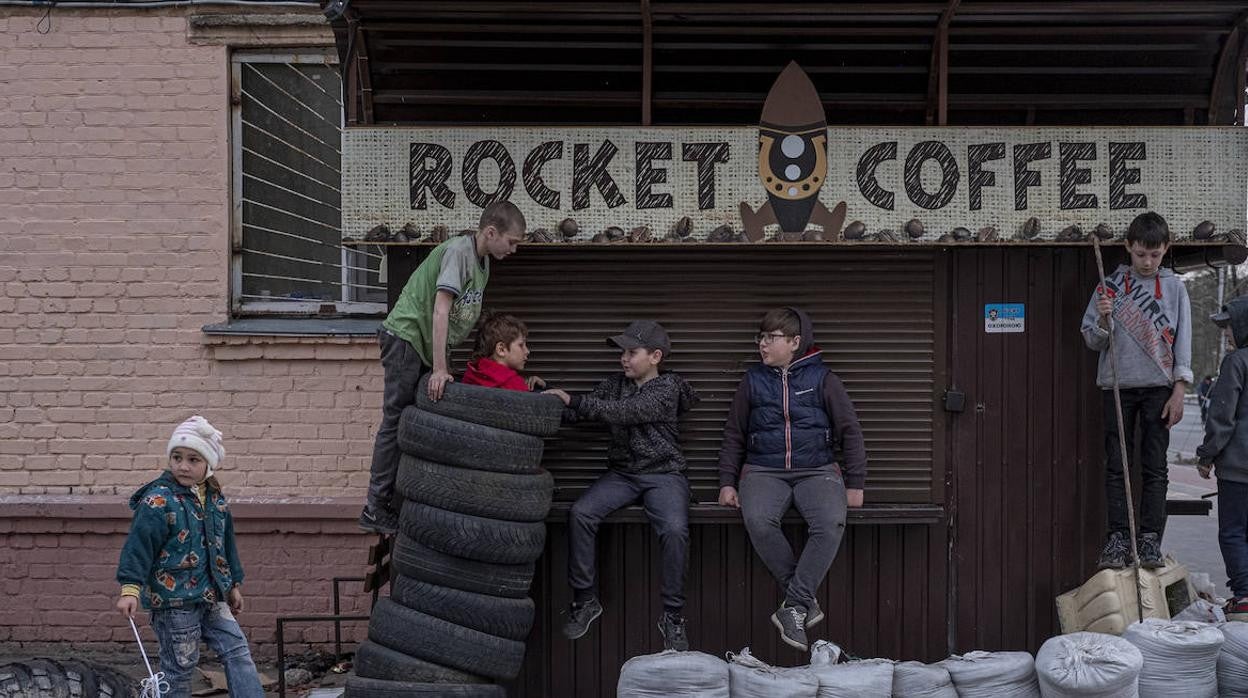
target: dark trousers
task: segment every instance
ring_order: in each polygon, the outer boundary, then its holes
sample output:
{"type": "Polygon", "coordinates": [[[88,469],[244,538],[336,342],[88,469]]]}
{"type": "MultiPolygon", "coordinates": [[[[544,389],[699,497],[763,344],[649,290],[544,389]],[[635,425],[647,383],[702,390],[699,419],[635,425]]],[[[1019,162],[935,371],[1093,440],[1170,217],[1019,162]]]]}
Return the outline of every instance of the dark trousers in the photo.
{"type": "Polygon", "coordinates": [[[778,468],[749,467],[740,480],[739,497],[743,518],[753,547],[773,576],[784,589],[786,603],[810,609],[815,603],[816,592],[834,560],[843,537],[847,511],[847,497],[840,469],[833,464],[822,467],[786,470],[778,468]],[[808,536],[800,557],[796,557],[781,528],[781,521],[792,503],[808,524],[808,536]]]}
{"type": "Polygon", "coordinates": [[[600,522],[612,512],[640,501],[652,527],[658,536],[661,548],[662,570],[661,598],[665,609],[679,613],[685,602],[684,588],[689,546],[688,512],[691,492],[684,473],[628,474],[610,470],[595,482],[571,507],[569,521],[569,583],[574,591],[597,595],[596,554],[596,537],[600,522]]]}
{"type": "Polygon", "coordinates": [[[1228,585],[1235,597],[1248,597],[1248,483],[1234,482],[1218,478],[1218,510],[1219,542],[1228,577],[1228,585]]]}
{"type": "Polygon", "coordinates": [[[422,362],[419,355],[411,344],[382,328],[378,334],[384,378],[382,419],[376,435],[370,473],[367,501],[372,508],[392,509],[400,452],[397,440],[397,433],[400,416],[404,409],[415,403],[415,390],[421,375],[429,370],[422,362]]]}
{"type": "MultiPolygon", "coordinates": [[[[1129,459],[1134,458],[1133,439],[1138,423],[1140,436],[1140,463],[1131,465],[1142,469],[1142,493],[1137,514],[1137,525],[1141,533],[1163,534],[1166,520],[1165,508],[1168,485],[1167,451],[1171,433],[1160,416],[1173,391],[1168,387],[1121,389],[1121,396],[1129,459]]],[[[1109,532],[1120,532],[1127,537],[1129,533],[1119,439],[1113,392],[1105,389],[1103,396],[1106,460],[1105,480],[1108,526],[1109,532]]]]}

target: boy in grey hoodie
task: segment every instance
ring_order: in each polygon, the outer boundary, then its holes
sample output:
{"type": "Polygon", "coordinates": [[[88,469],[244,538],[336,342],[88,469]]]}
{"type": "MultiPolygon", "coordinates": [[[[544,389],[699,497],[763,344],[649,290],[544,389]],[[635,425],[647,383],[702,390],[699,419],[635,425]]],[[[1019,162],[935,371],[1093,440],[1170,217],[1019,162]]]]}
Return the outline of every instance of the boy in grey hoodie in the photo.
{"type": "Polygon", "coordinates": [[[1248,621],[1248,393],[1245,389],[1248,385],[1248,297],[1240,297],[1232,300],[1211,318],[1221,327],[1229,330],[1237,349],[1225,357],[1210,394],[1204,441],[1196,451],[1202,477],[1209,478],[1212,466],[1216,468],[1219,501],[1218,506],[1219,541],[1233,596],[1224,609],[1229,620],[1248,621]]]}
{"type": "Polygon", "coordinates": [[[1120,569],[1131,563],[1129,530],[1109,353],[1111,313],[1119,385],[1129,452],[1133,452],[1131,438],[1140,424],[1143,491],[1141,498],[1138,547],[1142,567],[1153,568],[1162,566],[1160,543],[1165,524],[1165,502],[1168,485],[1167,453],[1170,428],[1181,420],[1186,386],[1192,381],[1190,301],[1184,283],[1170,270],[1160,266],[1171,239],[1165,219],[1149,211],[1136,217],[1129,227],[1125,243],[1131,264],[1121,265],[1106,277],[1105,288],[1096,288],[1082,320],[1082,333],[1088,347],[1100,353],[1097,383],[1103,390],[1104,441],[1106,452],[1105,482],[1108,520],[1108,538],[1097,564],[1099,569],[1120,569]]]}

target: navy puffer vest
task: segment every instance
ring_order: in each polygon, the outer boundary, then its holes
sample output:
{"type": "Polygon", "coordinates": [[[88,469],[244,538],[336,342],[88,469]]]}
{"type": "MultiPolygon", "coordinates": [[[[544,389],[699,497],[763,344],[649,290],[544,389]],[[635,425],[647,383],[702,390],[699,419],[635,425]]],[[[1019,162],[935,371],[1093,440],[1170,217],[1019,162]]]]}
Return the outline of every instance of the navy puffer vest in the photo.
{"type": "Polygon", "coordinates": [[[750,412],[748,428],[746,463],[755,466],[786,468],[817,467],[832,463],[834,459],[830,435],[830,421],[823,402],[823,382],[829,371],[823,363],[819,352],[814,352],[792,363],[786,371],[761,364],[754,366],[747,372],[750,388],[750,412]]]}

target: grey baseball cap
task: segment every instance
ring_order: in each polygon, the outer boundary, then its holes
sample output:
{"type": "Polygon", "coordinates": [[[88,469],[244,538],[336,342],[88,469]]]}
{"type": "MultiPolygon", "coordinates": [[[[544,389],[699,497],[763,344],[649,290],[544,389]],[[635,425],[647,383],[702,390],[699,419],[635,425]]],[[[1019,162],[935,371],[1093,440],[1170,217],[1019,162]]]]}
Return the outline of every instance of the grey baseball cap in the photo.
{"type": "Polygon", "coordinates": [[[638,320],[631,323],[621,334],[610,337],[606,340],[608,344],[625,350],[641,347],[650,350],[658,349],[663,351],[664,357],[670,353],[670,339],[666,331],[661,324],[652,320],[638,320]]]}

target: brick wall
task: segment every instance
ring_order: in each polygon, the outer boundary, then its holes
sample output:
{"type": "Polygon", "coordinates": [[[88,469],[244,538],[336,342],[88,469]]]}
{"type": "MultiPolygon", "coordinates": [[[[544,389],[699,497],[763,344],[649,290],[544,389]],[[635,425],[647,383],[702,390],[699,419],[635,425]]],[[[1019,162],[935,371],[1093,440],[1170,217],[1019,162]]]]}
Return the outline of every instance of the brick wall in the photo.
{"type": "MultiPolygon", "coordinates": [[[[0,589],[3,593],[0,615],[0,653],[17,654],[29,643],[72,642],[76,649],[104,648],[134,641],[131,629],[113,607],[120,589],[114,580],[118,556],[129,527],[129,510],[113,498],[87,498],[87,504],[33,498],[22,504],[5,503],[24,511],[8,510],[0,520],[0,589]]],[[[282,517],[272,517],[271,505],[243,501],[234,505],[240,552],[245,572],[245,608],[238,618],[252,644],[263,654],[275,653],[275,622],[278,615],[331,614],[331,581],[333,577],[362,577],[368,546],[376,538],[367,536],[354,525],[358,510],[340,505],[287,505],[282,517]]],[[[292,646],[333,641],[332,624],[294,624],[284,634],[292,646]]],[[[341,593],[343,614],[367,614],[369,599],[359,583],[343,583],[341,593]]],[[[351,622],[343,624],[343,639],[354,642],[365,637],[366,623],[351,622]]],[[[146,640],[152,637],[145,613],[138,619],[146,640]]]]}
{"type": "MultiPolygon", "coordinates": [[[[0,63],[7,73],[0,85],[0,419],[0,494],[127,494],[161,466],[164,444],[173,425],[198,412],[225,432],[228,455],[220,476],[230,495],[361,495],[380,402],[380,372],[374,341],[330,345],[316,340],[250,340],[255,346],[210,343],[200,328],[224,320],[228,311],[230,173],[229,45],[195,39],[186,11],[54,10],[47,35],[35,30],[43,11],[7,9],[0,19],[0,63]]],[[[246,33],[250,45],[266,43],[263,30],[246,33]]],[[[321,41],[333,41],[322,27],[321,41]]]]}
{"type": "MultiPolygon", "coordinates": [[[[130,642],[129,630],[113,609],[117,556],[130,521],[123,500],[164,465],[164,445],[173,426],[195,412],[205,415],[225,433],[228,455],[218,473],[230,497],[267,497],[239,519],[239,542],[247,573],[247,609],[239,618],[254,644],[272,643],[278,613],[328,613],[331,577],[360,575],[368,540],[355,528],[382,391],[374,341],[207,337],[200,329],[227,317],[230,252],[229,52],[233,46],[333,44],[327,28],[256,30],[243,22],[219,22],[197,36],[188,10],[53,10],[48,34],[35,31],[44,10],[5,8],[0,21],[0,194],[0,621],[0,645],[12,649],[25,643],[68,641],[76,645],[130,642]],[[288,497],[317,497],[332,513],[302,519],[295,511],[307,501],[288,497]]],[[[287,636],[294,642],[331,638],[330,626],[298,626],[287,636]]],[[[364,597],[348,584],[345,611],[359,611],[364,597]]]]}

